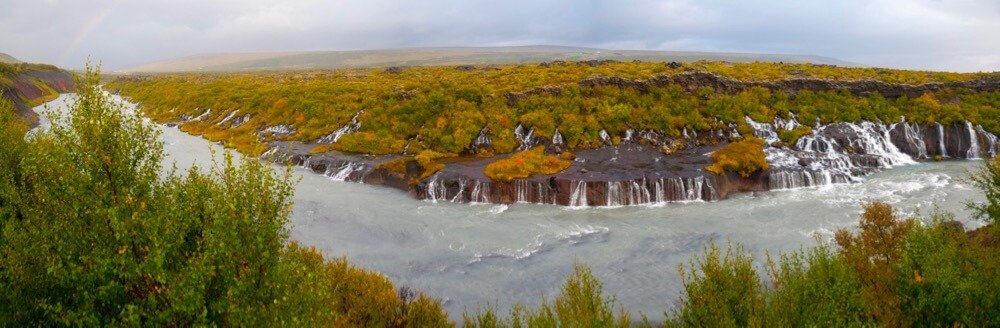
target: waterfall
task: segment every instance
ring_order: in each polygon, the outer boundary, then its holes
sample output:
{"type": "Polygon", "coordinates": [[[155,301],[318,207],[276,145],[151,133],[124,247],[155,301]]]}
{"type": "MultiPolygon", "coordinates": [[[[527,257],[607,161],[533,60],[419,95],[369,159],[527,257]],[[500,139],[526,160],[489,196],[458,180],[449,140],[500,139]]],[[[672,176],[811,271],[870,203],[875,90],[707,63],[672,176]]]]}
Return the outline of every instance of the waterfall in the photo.
{"type": "Polygon", "coordinates": [[[557,145],[564,145],[565,143],[563,135],[560,132],[558,128],[556,128],[551,139],[552,140],[552,144],[557,145]]]}
{"type": "Polygon", "coordinates": [[[529,194],[531,185],[530,181],[522,179],[517,179],[519,180],[514,180],[515,194],[515,202],[522,203],[530,203],[529,194]]]}
{"type": "Polygon", "coordinates": [[[663,203],[667,201],[665,193],[663,179],[658,179],[654,184],[655,202],[658,203],[663,203]]]}
{"type": "Polygon", "coordinates": [[[473,141],[469,148],[474,152],[478,152],[479,149],[483,148],[487,148],[492,146],[492,141],[489,132],[488,127],[484,126],[480,131],[477,137],[473,141]]]}
{"type": "Polygon", "coordinates": [[[624,142],[633,142],[634,140],[635,133],[634,129],[630,128],[628,128],[625,133],[624,138],[621,140],[624,142]]]}
{"type": "Polygon", "coordinates": [[[789,120],[786,120],[776,115],[774,120],[775,122],[774,126],[778,129],[789,130],[793,130],[801,125],[797,120],[797,115],[792,113],[789,120]]]}
{"type": "Polygon", "coordinates": [[[998,144],[997,145],[998,137],[986,131],[985,131],[981,125],[977,125],[976,129],[979,133],[985,140],[985,146],[984,150],[991,158],[996,156],[998,144]]]}
{"type": "Polygon", "coordinates": [[[514,131],[515,137],[520,143],[517,150],[521,151],[530,149],[537,144],[537,140],[534,134],[535,133],[534,128],[526,129],[522,125],[518,124],[514,131]]]}
{"type": "Polygon", "coordinates": [[[219,122],[215,125],[219,126],[222,126],[228,122],[232,119],[237,115],[239,111],[237,110],[235,110],[231,112],[224,118],[219,122]]]}
{"type": "Polygon", "coordinates": [[[938,134],[939,146],[939,155],[944,158],[950,157],[949,156],[946,150],[945,143],[945,136],[943,126],[942,124],[935,122],[938,134]]]}
{"type": "Polygon", "coordinates": [[[971,122],[967,121],[965,123],[970,139],[970,146],[967,151],[966,158],[969,159],[981,159],[980,154],[981,154],[978,135],[973,127],[971,122]]]}
{"type": "Polygon", "coordinates": [[[857,138],[850,141],[849,145],[859,154],[877,155],[880,168],[886,168],[906,164],[911,164],[916,163],[910,156],[900,151],[890,140],[889,130],[881,123],[876,123],[864,121],[858,124],[847,124],[845,125],[853,129],[856,134],[857,138]]]}
{"type": "Polygon", "coordinates": [[[201,121],[203,118],[211,113],[211,109],[207,109],[206,111],[196,117],[195,117],[189,120],[191,121],[201,121]]]}
{"type": "Polygon", "coordinates": [[[852,181],[851,177],[841,171],[821,169],[819,170],[776,170],[769,173],[769,188],[772,190],[791,189],[829,185],[836,183],[846,183],[852,181]]]}
{"type": "Polygon", "coordinates": [[[646,178],[642,178],[641,182],[637,180],[631,180],[631,188],[629,193],[631,197],[631,204],[646,204],[652,202],[650,189],[649,190],[646,178]]]}
{"type": "Polygon", "coordinates": [[[813,134],[800,137],[796,143],[795,147],[803,151],[821,153],[829,153],[833,151],[835,142],[825,136],[814,133],[813,134]]]}
{"type": "Polygon", "coordinates": [[[741,137],[741,135],[738,129],[738,125],[731,123],[729,125],[729,133],[731,138],[737,138],[741,137]]]}
{"type": "Polygon", "coordinates": [[[916,124],[912,125],[906,122],[905,117],[903,117],[902,122],[894,124],[888,129],[891,130],[897,126],[901,126],[903,130],[903,136],[908,144],[917,151],[916,157],[919,158],[925,159],[929,158],[927,151],[927,146],[922,137],[922,133],[920,133],[920,126],[916,124]]]}
{"type": "Polygon", "coordinates": [[[633,205],[648,204],[654,202],[652,194],[657,194],[662,200],[662,183],[658,181],[654,184],[654,188],[661,188],[655,192],[650,190],[649,184],[646,178],[639,180],[611,181],[607,181],[606,206],[614,206],[633,205]]]}
{"type": "Polygon", "coordinates": [[[488,203],[491,201],[490,196],[490,183],[477,180],[473,182],[473,188],[470,194],[470,202],[477,203],[488,203]]]}
{"type": "Polygon", "coordinates": [[[257,132],[257,135],[263,135],[269,133],[272,135],[293,135],[297,133],[297,130],[291,125],[286,124],[282,125],[269,126],[257,132]]]}
{"type": "Polygon", "coordinates": [[[608,132],[604,129],[603,129],[599,131],[599,136],[601,140],[602,143],[607,144],[611,144],[612,142],[611,138],[608,132]]]}
{"type": "Polygon", "coordinates": [[[241,126],[246,123],[250,120],[251,116],[250,114],[247,114],[243,116],[234,120],[232,124],[230,124],[230,128],[236,128],[241,126]]]}
{"type": "Polygon", "coordinates": [[[362,109],[355,113],[355,114],[351,119],[349,124],[342,126],[333,132],[327,135],[320,138],[317,142],[322,143],[328,144],[337,142],[342,136],[360,130],[361,126],[361,122],[357,118],[365,111],[362,109]]]}
{"type": "Polygon", "coordinates": [[[622,206],[621,187],[621,181],[607,181],[606,192],[606,206],[622,206]]]}
{"type": "Polygon", "coordinates": [[[778,135],[774,125],[767,123],[762,123],[752,120],[749,116],[745,116],[745,121],[748,125],[754,129],[754,134],[755,136],[764,140],[768,143],[779,141],[778,135]]]}
{"type": "MultiPolygon", "coordinates": [[[[327,175],[331,177],[332,180],[337,181],[350,181],[351,174],[355,172],[363,170],[365,166],[363,163],[345,162],[345,164],[338,168],[336,173],[332,175],[328,173],[333,171],[329,169],[327,175]]],[[[359,183],[362,179],[358,179],[359,183]]]]}
{"type": "Polygon", "coordinates": [[[467,179],[461,178],[459,179],[458,180],[458,184],[459,188],[457,192],[454,197],[449,201],[453,202],[462,202],[466,200],[465,198],[464,200],[466,186],[468,183],[467,179]]]}
{"type": "Polygon", "coordinates": [[[447,188],[444,184],[439,182],[439,176],[436,172],[430,179],[427,185],[426,194],[428,199],[435,203],[439,200],[445,200],[447,196],[447,188]]]}
{"type": "Polygon", "coordinates": [[[277,147],[271,147],[273,148],[269,148],[268,150],[261,154],[259,158],[263,159],[267,159],[277,153],[278,149],[277,147]]]}
{"type": "Polygon", "coordinates": [[[571,189],[570,197],[568,205],[572,207],[584,207],[588,205],[587,198],[587,181],[578,181],[574,184],[572,184],[571,189]]]}
{"type": "Polygon", "coordinates": [[[701,196],[702,194],[702,189],[704,185],[704,176],[699,176],[697,177],[688,179],[684,179],[684,184],[686,191],[686,195],[687,197],[683,200],[692,201],[702,200],[701,196]]]}

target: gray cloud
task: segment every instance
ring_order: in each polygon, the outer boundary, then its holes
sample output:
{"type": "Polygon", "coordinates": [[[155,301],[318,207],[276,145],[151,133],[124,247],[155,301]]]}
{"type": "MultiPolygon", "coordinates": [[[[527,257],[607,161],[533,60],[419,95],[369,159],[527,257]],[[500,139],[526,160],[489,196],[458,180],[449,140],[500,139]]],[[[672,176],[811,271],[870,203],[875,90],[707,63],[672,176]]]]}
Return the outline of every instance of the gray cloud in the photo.
{"type": "Polygon", "coordinates": [[[713,0],[536,1],[386,0],[298,0],[294,1],[248,0],[0,0],[0,50],[32,62],[46,62],[68,67],[81,67],[88,56],[111,69],[130,67],[151,61],[202,53],[268,51],[341,50],[441,46],[482,46],[548,44],[624,49],[755,52],[823,55],[880,67],[967,71],[1000,71],[1000,2],[989,0],[798,0],[776,1],[754,0],[733,1],[713,0]]]}

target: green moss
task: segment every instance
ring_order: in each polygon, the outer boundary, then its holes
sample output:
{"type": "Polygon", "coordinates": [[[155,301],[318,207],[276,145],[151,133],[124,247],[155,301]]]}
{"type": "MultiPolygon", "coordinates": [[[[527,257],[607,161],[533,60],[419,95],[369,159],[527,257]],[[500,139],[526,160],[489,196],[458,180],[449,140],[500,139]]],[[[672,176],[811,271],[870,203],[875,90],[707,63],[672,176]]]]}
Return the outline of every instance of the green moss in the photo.
{"type": "Polygon", "coordinates": [[[780,129],[778,132],[779,139],[787,145],[791,146],[796,144],[797,140],[802,136],[811,134],[813,132],[812,128],[807,126],[801,125],[792,130],[788,130],[780,129]]]}

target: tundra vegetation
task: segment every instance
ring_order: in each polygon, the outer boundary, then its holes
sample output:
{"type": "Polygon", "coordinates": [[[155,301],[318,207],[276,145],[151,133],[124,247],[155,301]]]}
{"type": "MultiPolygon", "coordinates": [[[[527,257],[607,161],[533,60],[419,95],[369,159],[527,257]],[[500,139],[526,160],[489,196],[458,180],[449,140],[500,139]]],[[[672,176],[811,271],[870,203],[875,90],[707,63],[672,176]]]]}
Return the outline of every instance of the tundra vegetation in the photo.
{"type": "MultiPolygon", "coordinates": [[[[498,65],[459,69],[455,67],[425,67],[287,72],[133,75],[119,76],[106,86],[142,105],[145,114],[159,122],[181,122],[180,129],[250,154],[261,151],[258,141],[290,140],[313,143],[358,119],[361,128],[315,150],[382,155],[407,153],[413,155],[426,151],[470,155],[470,146],[484,127],[489,131],[493,149],[475,156],[512,153],[520,144],[513,131],[518,124],[534,129],[534,135],[549,138],[559,129],[567,150],[590,149],[618,142],[627,129],[650,130],[677,137],[689,132],[729,129],[729,124],[736,124],[741,135],[752,133],[744,118],[773,123],[775,117],[796,118],[805,124],[868,120],[890,123],[905,119],[911,122],[952,124],[968,120],[993,133],[1000,133],[1000,93],[947,88],[913,97],[887,98],[877,92],[862,96],[845,91],[799,91],[793,94],[757,86],[731,94],[704,87],[691,90],[678,84],[629,86],[663,76],[673,76],[694,72],[706,72],[737,81],[760,82],[803,79],[875,82],[915,85],[1000,77],[998,73],[953,73],[841,67],[822,65],[766,63],[730,63],[701,61],[692,63],[617,62],[595,63],[558,62],[534,65],[498,65]],[[289,133],[263,132],[267,127],[290,127],[289,133]],[[622,78],[623,83],[580,83],[603,79],[622,78]],[[607,131],[612,140],[603,140],[601,130],[607,131]],[[248,119],[236,126],[234,117],[248,119]]],[[[778,131],[783,141],[790,144],[811,130],[807,127],[778,131]]],[[[752,162],[738,167],[761,167],[752,162]]],[[[755,162],[764,159],[744,157],[755,162]]]]}
{"type": "MultiPolygon", "coordinates": [[[[181,172],[161,167],[163,153],[156,127],[107,98],[98,86],[98,74],[88,70],[77,84],[79,101],[63,115],[57,115],[51,130],[29,133],[5,103],[0,110],[0,325],[156,326],[356,326],[361,327],[452,326],[439,301],[407,288],[396,288],[385,276],[356,267],[343,258],[330,259],[287,238],[293,183],[288,170],[278,172],[257,160],[238,161],[228,154],[212,167],[181,172]]],[[[858,228],[837,230],[833,241],[818,240],[817,246],[756,261],[739,244],[707,245],[703,254],[678,268],[684,285],[680,299],[665,314],[664,326],[840,326],[844,325],[925,326],[1000,326],[1000,254],[997,242],[1000,208],[1000,161],[988,159],[969,181],[985,193],[986,202],[967,204],[986,225],[968,232],[947,213],[903,217],[885,202],[865,203],[858,228]]],[[[554,297],[533,308],[516,304],[506,313],[487,305],[462,315],[462,325],[477,327],[569,327],[654,326],[645,316],[634,318],[603,290],[601,282],[585,265],[578,265],[554,297]]]]}

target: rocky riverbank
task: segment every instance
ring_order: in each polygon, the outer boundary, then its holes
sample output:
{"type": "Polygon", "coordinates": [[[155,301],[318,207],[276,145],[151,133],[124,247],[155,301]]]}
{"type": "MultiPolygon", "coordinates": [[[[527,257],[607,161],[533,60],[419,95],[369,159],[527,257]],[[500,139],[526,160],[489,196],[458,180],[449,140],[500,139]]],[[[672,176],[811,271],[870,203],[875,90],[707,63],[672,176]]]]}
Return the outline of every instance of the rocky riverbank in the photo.
{"type": "MultiPolygon", "coordinates": [[[[739,134],[734,128],[672,138],[653,131],[629,131],[620,137],[622,142],[616,145],[607,142],[603,148],[575,152],[576,158],[570,168],[554,175],[538,175],[505,183],[492,181],[483,174],[484,167],[497,158],[464,157],[446,161],[443,169],[420,181],[414,180],[423,173],[415,164],[408,167],[404,175],[378,165],[403,156],[363,156],[333,152],[309,155],[315,144],[301,144],[291,147],[283,143],[273,143],[273,153],[287,154],[286,160],[337,180],[383,185],[405,190],[415,197],[435,201],[503,203],[521,202],[573,206],[614,206],[672,202],[720,200],[735,192],[775,190],[854,182],[873,172],[920,161],[952,159],[976,159],[993,156],[1000,150],[996,136],[968,122],[945,125],[926,125],[903,122],[888,125],[880,122],[839,123],[812,126],[813,132],[800,138],[794,145],[782,145],[777,138],[777,128],[790,130],[800,125],[798,121],[776,118],[775,124],[755,122],[746,117],[748,125],[754,128],[754,134],[768,142],[764,149],[771,169],[745,177],[729,172],[719,176],[703,170],[712,163],[711,153],[728,142],[730,136],[739,134]],[[672,145],[690,145],[675,151],[664,151],[672,145]]],[[[551,152],[560,151],[558,130],[551,138],[535,137],[530,130],[519,126],[516,132],[526,146],[543,145],[551,152]]],[[[476,148],[488,148],[488,131],[483,131],[476,148]]]]}
{"type": "Polygon", "coordinates": [[[67,71],[55,69],[57,70],[29,70],[20,72],[13,76],[9,77],[10,85],[0,85],[0,94],[13,103],[17,115],[25,119],[34,127],[38,122],[37,113],[33,112],[32,107],[53,99],[61,93],[72,92],[75,88],[73,74],[67,71]]]}

